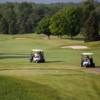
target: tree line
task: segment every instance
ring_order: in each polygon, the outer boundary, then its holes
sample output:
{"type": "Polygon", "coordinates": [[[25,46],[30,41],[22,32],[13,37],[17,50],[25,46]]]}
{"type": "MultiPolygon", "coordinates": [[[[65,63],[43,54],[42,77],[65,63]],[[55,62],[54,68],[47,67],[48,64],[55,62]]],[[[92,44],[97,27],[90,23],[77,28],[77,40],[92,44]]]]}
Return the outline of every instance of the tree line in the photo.
{"type": "Polygon", "coordinates": [[[62,3],[52,4],[39,4],[23,2],[21,3],[9,3],[0,4],[0,34],[18,34],[33,33],[44,34],[48,36],[49,39],[50,37],[50,35],[57,35],[61,38],[63,35],[67,35],[71,37],[72,38],[80,33],[81,34],[85,37],[86,40],[92,40],[99,35],[100,17],[100,3],[97,2],[93,0],[87,0],[83,2],[78,4],[71,3],[67,4],[62,3]]]}
{"type": "Polygon", "coordinates": [[[27,3],[28,2],[17,3],[13,3],[7,2],[9,3],[0,4],[0,33],[3,34],[16,34],[21,33],[19,34],[27,33],[31,33],[35,32],[35,27],[36,29],[37,24],[43,17],[47,16],[51,16],[64,6],[64,4],[47,4],[49,5],[43,4],[27,3]]]}

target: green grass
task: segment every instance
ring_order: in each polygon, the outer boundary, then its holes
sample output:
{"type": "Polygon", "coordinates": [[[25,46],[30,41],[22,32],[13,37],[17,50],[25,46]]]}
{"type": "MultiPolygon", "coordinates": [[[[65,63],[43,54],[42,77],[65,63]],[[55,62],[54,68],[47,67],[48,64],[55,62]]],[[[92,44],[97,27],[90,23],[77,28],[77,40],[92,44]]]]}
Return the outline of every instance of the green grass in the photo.
{"type": "Polygon", "coordinates": [[[37,100],[59,100],[60,97],[57,94],[56,90],[52,89],[52,88],[45,85],[44,85],[37,83],[29,81],[20,80],[9,77],[0,76],[0,100],[34,100],[32,99],[37,100]]]}
{"type": "Polygon", "coordinates": [[[27,99],[34,100],[68,100],[85,100],[99,100],[100,96],[100,80],[99,76],[83,73],[79,73],[81,74],[76,74],[58,75],[32,75],[29,78],[28,74],[25,78],[23,75],[23,80],[21,79],[22,77],[21,75],[18,79],[9,77],[0,76],[0,100],[29,100],[27,99]]]}
{"type": "Polygon", "coordinates": [[[96,64],[97,67],[100,67],[100,60],[99,62],[100,56],[100,41],[94,42],[85,43],[82,41],[63,39],[59,39],[56,37],[52,36],[50,41],[43,35],[30,34],[24,35],[26,34],[22,35],[0,35],[0,100],[99,100],[100,98],[100,75],[97,75],[89,73],[84,69],[86,68],[80,68],[80,53],[85,52],[94,52],[94,60],[96,64]],[[40,64],[30,63],[29,60],[29,56],[32,49],[34,49],[35,48],[41,48],[44,50],[46,61],[46,63],[40,64]],[[67,45],[85,45],[89,47],[91,49],[83,50],[63,49],[61,49],[61,47],[67,45]]]}

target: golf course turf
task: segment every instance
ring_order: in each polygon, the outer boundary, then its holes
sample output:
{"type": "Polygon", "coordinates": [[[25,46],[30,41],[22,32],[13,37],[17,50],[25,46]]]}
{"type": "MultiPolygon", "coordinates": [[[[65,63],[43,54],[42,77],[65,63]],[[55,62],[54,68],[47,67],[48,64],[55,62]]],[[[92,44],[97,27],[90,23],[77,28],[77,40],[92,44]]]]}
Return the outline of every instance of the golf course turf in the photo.
{"type": "Polygon", "coordinates": [[[82,68],[80,67],[80,63],[81,53],[84,52],[92,52],[94,53],[93,57],[95,62],[98,69],[100,68],[100,41],[84,43],[83,41],[77,40],[63,39],[59,39],[55,36],[52,36],[50,40],[48,40],[45,36],[41,35],[31,34],[25,34],[21,35],[0,35],[0,100],[99,100],[100,98],[100,73],[92,73],[92,71],[88,71],[91,69],[82,68]],[[37,64],[33,62],[31,64],[29,61],[29,57],[32,49],[38,49],[36,48],[42,49],[44,50],[44,54],[45,56],[46,62],[42,64],[42,63],[37,64]],[[89,48],[87,49],[80,49],[62,48],[60,47],[67,46],[71,46],[73,45],[86,46],[89,48]]]}

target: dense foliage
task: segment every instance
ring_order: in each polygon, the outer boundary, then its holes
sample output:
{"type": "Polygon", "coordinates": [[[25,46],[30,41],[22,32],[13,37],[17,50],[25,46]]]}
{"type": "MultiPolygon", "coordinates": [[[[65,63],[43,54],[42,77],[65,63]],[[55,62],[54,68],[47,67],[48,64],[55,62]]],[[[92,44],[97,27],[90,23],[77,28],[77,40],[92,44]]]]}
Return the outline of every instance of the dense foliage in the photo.
{"type": "Polygon", "coordinates": [[[84,30],[84,35],[86,38],[85,37],[86,41],[91,40],[93,40],[95,36],[96,37],[98,34],[98,24],[97,17],[95,13],[96,12],[91,12],[88,19],[86,20],[84,30]]]}
{"type": "Polygon", "coordinates": [[[39,4],[23,2],[21,3],[8,3],[0,4],[0,34],[16,34],[21,33],[19,34],[30,33],[37,33],[41,34],[42,33],[48,36],[48,37],[51,35],[57,35],[60,37],[63,35],[67,35],[71,37],[75,36],[80,33],[85,33],[82,35],[86,38],[84,39],[89,39],[93,38],[99,34],[100,28],[100,3],[99,3],[94,0],[87,0],[83,2],[78,4],[71,4],[73,3],[65,4],[61,3],[53,4],[39,4]]]}
{"type": "Polygon", "coordinates": [[[48,5],[44,4],[38,4],[23,2],[21,3],[10,3],[0,4],[0,33],[3,34],[9,34],[22,33],[20,34],[25,33],[30,33],[35,32],[35,29],[37,25],[42,18],[46,16],[51,16],[60,9],[64,6],[66,5],[62,4],[51,4],[53,5],[49,4],[48,5]]]}
{"type": "Polygon", "coordinates": [[[36,28],[36,33],[40,34],[44,34],[48,36],[48,39],[50,39],[51,32],[50,31],[49,27],[50,23],[50,19],[48,15],[47,17],[44,17],[38,24],[36,28]]]}

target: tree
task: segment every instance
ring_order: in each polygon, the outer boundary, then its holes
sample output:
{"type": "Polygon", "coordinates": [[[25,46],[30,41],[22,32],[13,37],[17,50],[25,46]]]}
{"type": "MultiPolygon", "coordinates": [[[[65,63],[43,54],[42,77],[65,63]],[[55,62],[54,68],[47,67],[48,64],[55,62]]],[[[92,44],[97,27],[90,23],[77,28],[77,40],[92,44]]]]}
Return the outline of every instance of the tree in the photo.
{"type": "Polygon", "coordinates": [[[55,34],[53,35],[59,35],[57,36],[61,38],[61,36],[65,33],[66,29],[65,26],[66,28],[66,23],[65,19],[63,15],[64,15],[61,10],[60,12],[58,12],[51,18],[50,23],[49,30],[50,28],[51,33],[55,34]]]}
{"type": "Polygon", "coordinates": [[[99,28],[99,33],[100,31],[100,3],[96,8],[95,10],[98,18],[99,28]]]}
{"type": "Polygon", "coordinates": [[[36,33],[41,34],[42,33],[48,36],[48,39],[50,39],[50,37],[51,33],[49,28],[50,22],[50,18],[48,17],[44,17],[38,24],[36,28],[36,33]]]}
{"type": "Polygon", "coordinates": [[[8,32],[6,33],[10,34],[14,34],[17,33],[16,30],[16,15],[14,9],[14,5],[11,3],[7,3],[5,8],[5,12],[3,13],[4,19],[3,17],[3,21],[7,21],[5,23],[9,24],[5,26],[7,27],[8,28],[8,32]]]}
{"type": "Polygon", "coordinates": [[[84,29],[84,33],[85,39],[86,41],[93,40],[98,34],[99,27],[98,24],[98,20],[95,12],[93,12],[95,11],[91,12],[89,18],[86,20],[84,29]]]}
{"type": "Polygon", "coordinates": [[[16,15],[14,9],[14,8],[15,7],[11,6],[10,5],[8,13],[8,17],[7,20],[8,18],[9,28],[9,34],[13,34],[17,33],[16,28],[16,23],[17,19],[16,21],[16,15]]]}
{"type": "Polygon", "coordinates": [[[31,29],[32,25],[29,20],[31,14],[33,9],[32,10],[32,5],[28,3],[24,2],[20,4],[19,3],[18,10],[17,23],[18,29],[20,34],[21,33],[27,33],[32,32],[33,29],[32,28],[31,29]],[[29,25],[29,23],[30,23],[30,24],[29,25]]]}
{"type": "Polygon", "coordinates": [[[89,16],[90,12],[94,10],[95,8],[94,0],[86,0],[84,3],[83,1],[82,10],[83,22],[86,21],[89,16]]]}
{"type": "MultiPolygon", "coordinates": [[[[34,7],[32,12],[29,17],[27,21],[29,23],[29,27],[31,25],[33,33],[34,31],[35,33],[35,30],[37,26],[37,24],[41,21],[39,20],[43,20],[42,19],[45,15],[46,14],[45,11],[45,7],[41,5],[42,6],[38,6],[34,7]]],[[[47,12],[47,14],[48,14],[48,13],[47,12]]]]}
{"type": "Polygon", "coordinates": [[[67,35],[69,35],[72,39],[74,35],[75,37],[78,33],[79,35],[81,24],[81,17],[79,8],[75,7],[72,7],[66,10],[66,24],[67,28],[66,26],[67,30],[66,28],[67,35]]]}
{"type": "Polygon", "coordinates": [[[56,34],[61,37],[63,34],[69,35],[71,38],[76,35],[80,32],[80,13],[78,9],[79,8],[73,7],[68,7],[70,8],[65,8],[54,15],[51,19],[50,27],[49,27],[52,33],[56,34]]]}
{"type": "Polygon", "coordinates": [[[4,33],[6,32],[6,34],[24,33],[31,33],[35,32],[35,29],[38,23],[43,17],[47,16],[51,16],[64,6],[66,6],[66,4],[40,4],[30,3],[24,2],[20,3],[16,3],[6,2],[8,3],[4,3],[0,4],[0,15],[4,16],[3,17],[3,19],[1,18],[0,20],[2,20],[0,23],[2,24],[3,22],[3,26],[4,24],[6,28],[4,28],[2,25],[0,28],[3,27],[3,28],[1,29],[6,29],[2,31],[6,31],[4,33]]]}
{"type": "Polygon", "coordinates": [[[0,15],[0,33],[4,34],[8,34],[8,23],[4,17],[0,15]]]}
{"type": "Polygon", "coordinates": [[[82,29],[83,32],[82,32],[85,38],[85,42],[86,41],[94,40],[97,35],[98,35],[99,25],[99,19],[98,15],[97,17],[98,13],[96,9],[96,4],[95,0],[85,0],[87,1],[83,2],[83,7],[82,5],[83,9],[82,7],[83,13],[83,29],[82,27],[83,31],[82,29]]]}

